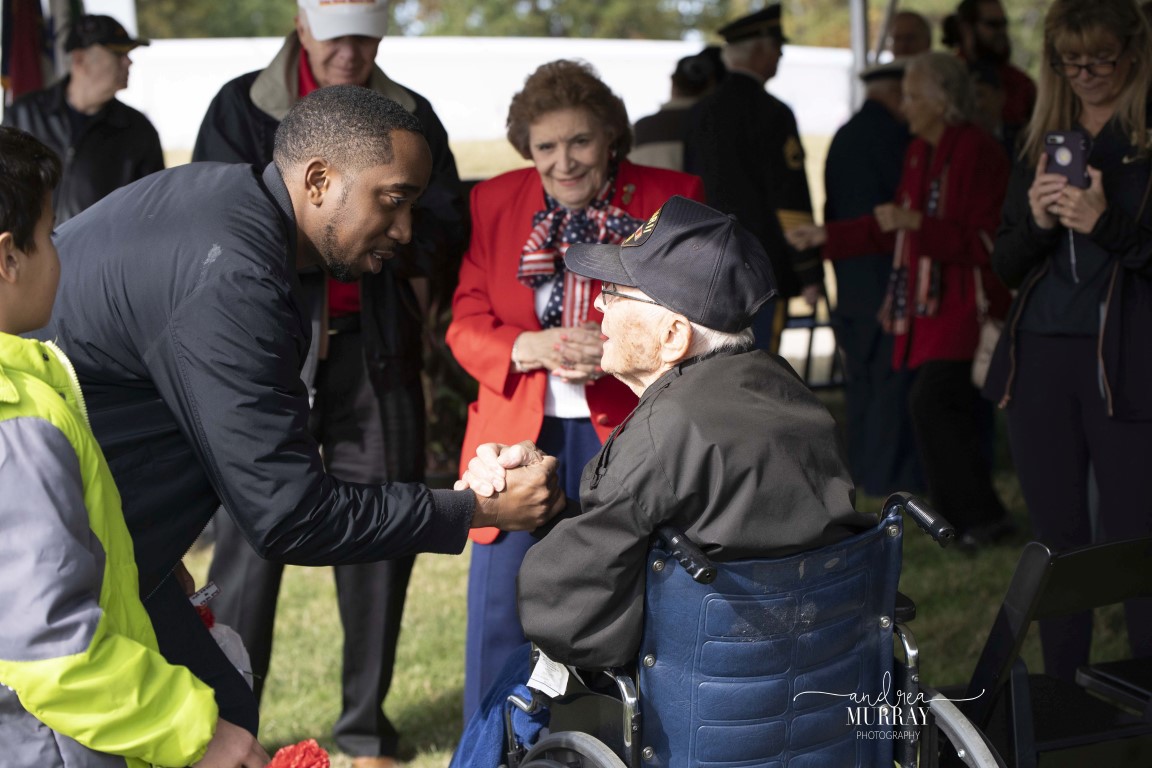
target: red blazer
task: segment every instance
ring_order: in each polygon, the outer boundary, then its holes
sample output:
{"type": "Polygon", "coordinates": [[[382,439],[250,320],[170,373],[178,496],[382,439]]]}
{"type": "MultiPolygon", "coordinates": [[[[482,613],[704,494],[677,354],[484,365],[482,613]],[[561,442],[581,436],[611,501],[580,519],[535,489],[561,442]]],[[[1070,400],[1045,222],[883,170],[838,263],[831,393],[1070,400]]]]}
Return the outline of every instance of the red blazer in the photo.
{"type": "MultiPolygon", "coordinates": [[[[895,202],[924,212],[931,181],[941,179],[941,196],[936,217],[924,216],[919,232],[906,231],[905,247],[913,257],[926,256],[942,264],[939,311],[934,316],[911,316],[910,333],[895,336],[893,360],[894,368],[914,368],[930,360],[972,360],[979,335],[973,267],[979,265],[992,316],[1004,317],[1010,300],[1008,290],[991,271],[990,254],[999,223],[1010,168],[1007,154],[991,135],[971,122],[946,128],[934,152],[924,140],[915,138],[906,152],[903,171],[895,202]]],[[[828,223],[824,257],[834,259],[895,249],[896,233],[882,233],[872,215],[852,220],[828,223]]],[[[915,306],[915,280],[909,279],[909,307],[915,306]]]]}
{"type": "MultiPolygon", "coordinates": [[[[476,185],[471,194],[472,233],[469,250],[464,256],[453,304],[453,318],[445,338],[461,366],[480,383],[478,400],[470,405],[462,450],[461,469],[465,468],[479,444],[487,442],[512,443],[527,439],[537,440],[543,423],[547,371],[539,370],[521,374],[510,371],[511,347],[520,332],[542,330],[534,308],[534,292],[516,279],[521,251],[531,231],[533,215],[544,207],[544,191],[535,167],[508,172],[476,185]]],[[[703,184],[698,177],[679,172],[635,165],[625,160],[620,163],[613,203],[640,220],[646,219],[675,194],[703,202],[703,184]]],[[[592,422],[602,442],[635,406],[637,399],[630,389],[609,375],[587,385],[587,398],[592,422]]],[[[499,533],[493,527],[473,530],[472,540],[489,544],[499,533]]],[[[603,316],[592,307],[588,320],[599,322],[603,316]]],[[[593,299],[600,292],[597,283],[593,299]]]]}

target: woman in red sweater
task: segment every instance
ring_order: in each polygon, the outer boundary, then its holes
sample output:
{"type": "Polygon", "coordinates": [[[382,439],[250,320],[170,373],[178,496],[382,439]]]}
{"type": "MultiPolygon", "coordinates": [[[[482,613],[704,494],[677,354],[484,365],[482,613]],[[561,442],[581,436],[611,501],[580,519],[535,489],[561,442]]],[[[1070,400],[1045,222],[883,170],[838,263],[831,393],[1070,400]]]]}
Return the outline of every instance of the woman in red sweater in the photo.
{"type": "Polygon", "coordinates": [[[1013,530],[994,488],[980,423],[989,424],[991,413],[971,382],[970,371],[979,333],[977,294],[981,288],[995,316],[1004,317],[1009,293],[990,270],[990,255],[1007,183],[1010,161],[994,138],[971,121],[975,103],[968,71],[958,58],[940,53],[926,53],[909,60],[904,79],[903,110],[914,138],[905,155],[904,169],[895,201],[876,207],[874,214],[853,220],[796,228],[787,235],[796,248],[823,245],[824,258],[837,259],[886,250],[894,253],[893,270],[880,318],[886,330],[895,335],[893,366],[917,371],[908,402],[931,497],[943,515],[955,525],[961,542],[974,546],[999,539],[1013,530]]]}
{"type": "MultiPolygon", "coordinates": [[[[674,194],[702,201],[703,185],[696,176],[632,164],[625,159],[632,141],[625,106],[586,64],[561,60],[540,66],[513,99],[508,118],[508,140],[534,166],[506,173],[477,185],[471,195],[472,236],[462,264],[447,341],[459,363],[479,382],[478,400],[470,406],[462,453],[462,469],[482,442],[514,443],[528,438],[559,460],[560,480],[569,498],[578,498],[580,472],[614,427],[635,407],[636,397],[621,383],[601,371],[600,313],[593,306],[601,284],[564,270],[563,254],[571,243],[620,243],[674,194]]],[[[530,533],[500,533],[494,529],[474,530],[469,580],[464,719],[467,723],[511,650],[525,643],[516,608],[516,578],[523,555],[534,540],[530,533]]]]}

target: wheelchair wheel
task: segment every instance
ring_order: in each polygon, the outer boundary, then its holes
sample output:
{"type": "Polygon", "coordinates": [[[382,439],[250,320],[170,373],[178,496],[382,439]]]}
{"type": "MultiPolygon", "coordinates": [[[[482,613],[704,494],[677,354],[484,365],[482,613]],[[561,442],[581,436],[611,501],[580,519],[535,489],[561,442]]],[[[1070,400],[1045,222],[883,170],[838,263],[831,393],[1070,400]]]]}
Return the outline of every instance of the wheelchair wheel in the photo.
{"type": "Polygon", "coordinates": [[[955,705],[932,688],[925,686],[922,691],[934,717],[936,733],[934,741],[939,749],[936,754],[929,755],[921,754],[921,765],[930,768],[937,766],[965,766],[969,768],[1004,768],[1005,763],[983,732],[974,726],[955,705]]]}
{"type": "Polygon", "coordinates": [[[625,763],[600,740],[589,734],[577,731],[567,731],[550,734],[542,739],[528,751],[521,763],[521,768],[626,768],[625,763]]]}

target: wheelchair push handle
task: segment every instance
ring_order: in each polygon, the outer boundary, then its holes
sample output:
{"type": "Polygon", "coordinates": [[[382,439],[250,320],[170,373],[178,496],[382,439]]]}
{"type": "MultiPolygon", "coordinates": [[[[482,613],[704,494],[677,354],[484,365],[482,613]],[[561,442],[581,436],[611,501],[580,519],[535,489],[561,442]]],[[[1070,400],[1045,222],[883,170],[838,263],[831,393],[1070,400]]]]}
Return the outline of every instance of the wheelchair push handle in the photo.
{"type": "Polygon", "coordinates": [[[951,524],[922,500],[907,493],[893,493],[884,504],[885,515],[891,513],[895,507],[902,507],[916,524],[922,530],[943,547],[947,547],[955,537],[955,530],[951,524]]]}
{"type": "Polygon", "coordinates": [[[679,530],[671,526],[665,525],[659,527],[656,532],[659,537],[668,547],[672,555],[696,582],[702,584],[710,584],[716,579],[717,573],[716,569],[709,559],[698,546],[679,530]]]}

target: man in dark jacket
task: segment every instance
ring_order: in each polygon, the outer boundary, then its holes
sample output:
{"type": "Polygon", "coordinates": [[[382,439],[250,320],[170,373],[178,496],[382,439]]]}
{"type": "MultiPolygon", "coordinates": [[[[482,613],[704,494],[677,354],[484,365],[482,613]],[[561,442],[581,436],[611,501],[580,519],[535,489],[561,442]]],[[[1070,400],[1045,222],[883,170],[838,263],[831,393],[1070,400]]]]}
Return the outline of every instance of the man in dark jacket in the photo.
{"type": "Polygon", "coordinates": [[[772,262],[781,299],[765,302],[753,325],[757,346],[776,352],[786,317],[786,300],[802,293],[813,306],[821,291],[823,269],[817,249],[795,252],[783,237],[783,230],[812,221],[812,207],[804,164],[804,155],[794,114],[785,104],[765,91],[765,83],[775,76],[785,40],[782,29],[780,4],[774,4],[732,22],[719,30],[726,43],[721,53],[729,73],[710,95],[703,98],[691,110],[685,148],[685,170],[703,178],[707,201],[720,211],[733,214],[757,238],[772,262]]]}
{"type": "Polygon", "coordinates": [[[415,483],[362,484],[343,482],[324,472],[318,445],[308,429],[309,400],[300,375],[312,338],[310,307],[296,272],[312,265],[347,281],[379,270],[411,236],[413,209],[431,174],[431,157],[418,120],[399,105],[368,89],[344,85],[319,91],[295,105],[278,129],[273,163],[263,168],[200,162],[159,173],[114,193],[61,228],[57,240],[63,272],[53,318],[41,337],[57,339],[71,359],[88,403],[90,420],[120,490],[137,557],[142,592],[165,657],[188,667],[216,690],[222,717],[256,731],[256,700],[197,618],[172,571],[221,503],[261,557],[307,566],[368,562],[426,552],[459,553],[470,525],[529,530],[547,518],[553,480],[541,472],[518,479],[518,499],[476,501],[474,494],[433,490],[415,483]]]}
{"type": "MultiPolygon", "coordinates": [[[[332,3],[300,0],[296,28],[270,66],[228,82],[208,107],[192,159],[250,163],[262,167],[271,160],[275,127],[295,102],[315,88],[341,84],[364,85],[400,103],[419,120],[432,153],[432,178],[415,217],[412,246],[398,259],[354,285],[302,274],[304,282],[317,281],[318,294],[328,299],[314,304],[318,366],[306,370],[306,384],[314,388],[313,431],[322,445],[327,470],[342,480],[360,482],[423,481],[425,465],[425,411],[421,377],[422,305],[430,275],[455,275],[457,259],[467,241],[464,198],[445,130],[427,99],[390,80],[373,62],[388,22],[388,2],[332,3]]],[[[356,768],[392,766],[399,736],[381,708],[390,686],[406,591],[414,557],[336,567],[337,598],[344,635],[342,712],[333,729],[338,747],[356,758],[356,768]]],[[[227,515],[220,515],[216,524],[216,549],[209,577],[223,590],[213,606],[219,620],[237,629],[250,653],[258,699],[270,664],[274,621],[283,564],[259,559],[227,515]]]]}
{"type": "Polygon", "coordinates": [[[70,74],[51,87],[27,94],[4,111],[4,123],[32,134],[55,151],[63,162],[62,178],[53,196],[57,224],[63,223],[114,190],[165,167],[158,132],[143,114],[117,100],[114,94],[127,87],[131,61],[128,54],[136,47],[149,45],[149,40],[133,39],[120,24],[108,16],[92,15],[78,17],[70,29],[64,45],[69,56],[70,74]]]}
{"type": "MultiPolygon", "coordinates": [[[[603,312],[604,370],[628,384],[641,400],[582,473],[580,501],[526,555],[518,580],[520,617],[526,636],[554,660],[587,668],[619,666],[635,660],[641,638],[646,555],[653,532],[666,523],[681,529],[715,561],[783,556],[833,543],[874,525],[874,517],[855,512],[852,481],[843,461],[834,420],[783,359],[753,348],[750,326],[755,313],[775,291],[770,263],[753,235],[728,216],[684,198],[674,197],[639,231],[619,245],[571,245],[564,260],[571,271],[605,282],[597,308],[603,312]]],[[[463,482],[485,491],[470,467],[463,482]]]]}
{"type": "MultiPolygon", "coordinates": [[[[896,490],[914,490],[924,486],[907,408],[912,373],[892,370],[892,336],[884,332],[877,317],[886,293],[894,254],[888,252],[832,261],[836,277],[837,295],[832,321],[845,366],[846,437],[849,466],[857,487],[867,494],[880,497],[896,490]]],[[[871,214],[876,206],[894,200],[910,136],[901,111],[903,62],[895,61],[868,68],[860,76],[865,86],[865,100],[860,110],[836,132],[829,148],[825,166],[825,221],[848,220],[871,214]]]]}

